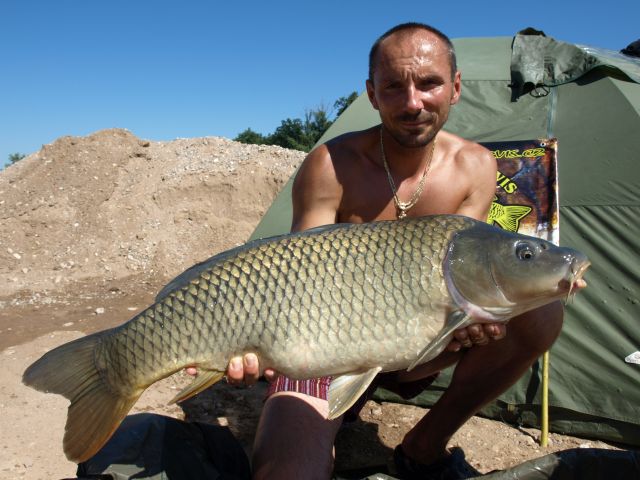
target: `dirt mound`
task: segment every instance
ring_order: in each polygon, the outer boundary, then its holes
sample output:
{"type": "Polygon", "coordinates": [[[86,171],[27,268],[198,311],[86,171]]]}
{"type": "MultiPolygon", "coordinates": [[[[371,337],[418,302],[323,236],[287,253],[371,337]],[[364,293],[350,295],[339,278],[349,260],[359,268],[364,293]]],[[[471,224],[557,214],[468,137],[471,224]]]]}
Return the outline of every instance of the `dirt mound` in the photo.
{"type": "Polygon", "coordinates": [[[141,140],[127,130],[109,129],[84,137],[62,137],[0,173],[0,298],[14,297],[18,292],[27,292],[33,298],[45,297],[44,293],[68,290],[76,283],[91,279],[110,282],[132,276],[165,280],[187,267],[216,253],[244,242],[281,188],[304,157],[304,153],[272,146],[245,145],[223,138],[211,137],[158,142],[141,140]]]}

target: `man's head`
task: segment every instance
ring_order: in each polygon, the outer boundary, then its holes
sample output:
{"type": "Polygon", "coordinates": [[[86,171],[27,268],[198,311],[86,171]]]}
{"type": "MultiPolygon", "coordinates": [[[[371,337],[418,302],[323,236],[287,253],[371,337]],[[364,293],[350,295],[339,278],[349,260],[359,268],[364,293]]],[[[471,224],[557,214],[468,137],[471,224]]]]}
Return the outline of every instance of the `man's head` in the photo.
{"type": "Polygon", "coordinates": [[[448,49],[449,59],[451,70],[451,78],[454,79],[457,71],[457,61],[454,47],[449,37],[439,30],[426,24],[414,22],[410,22],[406,23],[400,24],[388,30],[378,38],[372,46],[369,55],[369,80],[373,82],[376,58],[380,45],[386,38],[398,32],[406,32],[414,30],[423,30],[431,33],[439,37],[444,42],[448,49]]]}
{"type": "Polygon", "coordinates": [[[378,110],[385,130],[401,145],[408,147],[422,147],[428,145],[447,120],[451,105],[457,103],[460,93],[460,75],[457,71],[455,56],[451,42],[446,36],[434,28],[421,24],[410,23],[400,25],[389,30],[376,41],[370,52],[370,77],[366,82],[368,96],[374,108],[378,110]]]}

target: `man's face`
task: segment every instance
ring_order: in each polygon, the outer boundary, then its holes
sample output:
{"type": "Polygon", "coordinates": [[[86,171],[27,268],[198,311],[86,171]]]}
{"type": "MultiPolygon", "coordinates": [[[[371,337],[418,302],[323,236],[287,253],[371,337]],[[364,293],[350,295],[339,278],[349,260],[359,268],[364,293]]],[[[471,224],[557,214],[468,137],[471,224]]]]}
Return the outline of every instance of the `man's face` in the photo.
{"type": "Polygon", "coordinates": [[[427,145],[446,122],[451,105],[457,103],[460,93],[460,75],[458,71],[452,81],[450,60],[446,44],[438,37],[430,32],[418,30],[393,33],[380,44],[376,57],[373,75],[373,82],[367,79],[367,92],[373,107],[379,111],[381,120],[385,128],[397,142],[406,147],[419,147],[427,145]]]}

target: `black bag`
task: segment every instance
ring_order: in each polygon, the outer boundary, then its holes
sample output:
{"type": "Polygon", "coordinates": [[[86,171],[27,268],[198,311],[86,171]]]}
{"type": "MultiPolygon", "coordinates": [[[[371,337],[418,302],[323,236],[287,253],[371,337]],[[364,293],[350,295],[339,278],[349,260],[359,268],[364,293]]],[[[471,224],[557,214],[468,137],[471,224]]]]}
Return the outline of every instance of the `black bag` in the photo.
{"type": "Polygon", "coordinates": [[[218,426],[195,422],[191,423],[164,416],[146,413],[127,416],[115,433],[99,452],[88,460],[79,464],[77,471],[78,479],[99,479],[118,480],[141,479],[168,480],[195,479],[239,480],[250,479],[251,475],[249,461],[242,447],[227,427],[218,426]]]}

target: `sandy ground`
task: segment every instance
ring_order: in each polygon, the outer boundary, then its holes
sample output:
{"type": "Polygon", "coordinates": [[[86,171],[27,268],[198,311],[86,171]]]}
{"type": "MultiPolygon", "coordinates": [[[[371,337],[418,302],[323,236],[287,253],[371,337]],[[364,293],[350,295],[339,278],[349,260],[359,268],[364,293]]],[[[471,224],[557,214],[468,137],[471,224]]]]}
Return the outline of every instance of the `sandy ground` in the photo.
{"type": "MultiPolygon", "coordinates": [[[[122,323],[151,303],[157,290],[175,274],[209,256],[244,242],[279,190],[303,158],[303,154],[275,147],[249,146],[218,138],[181,139],[171,142],[148,142],[122,130],[106,130],[84,138],[64,137],[0,173],[0,360],[0,406],[3,416],[0,431],[0,479],[45,479],[73,477],[76,467],[65,459],[61,446],[67,402],[59,396],[40,393],[22,385],[21,376],[25,368],[47,350],[79,336],[122,323]]],[[[264,384],[246,390],[219,384],[190,400],[181,408],[166,403],[189,380],[181,373],[150,388],[133,409],[229,426],[249,452],[265,388],[264,384]]],[[[548,448],[538,446],[538,430],[523,429],[480,418],[472,418],[451,441],[465,449],[468,460],[482,472],[503,469],[551,452],[576,447],[617,448],[600,442],[552,434],[548,448]]],[[[338,437],[336,465],[341,471],[384,464],[404,434],[426,412],[421,408],[370,402],[363,409],[360,420],[345,427],[338,437]]]]}

